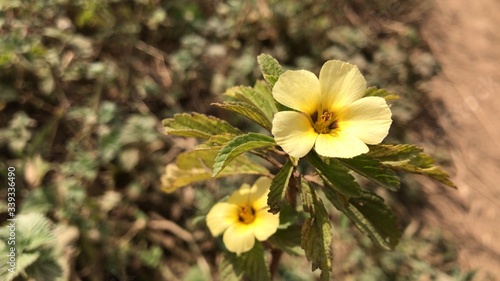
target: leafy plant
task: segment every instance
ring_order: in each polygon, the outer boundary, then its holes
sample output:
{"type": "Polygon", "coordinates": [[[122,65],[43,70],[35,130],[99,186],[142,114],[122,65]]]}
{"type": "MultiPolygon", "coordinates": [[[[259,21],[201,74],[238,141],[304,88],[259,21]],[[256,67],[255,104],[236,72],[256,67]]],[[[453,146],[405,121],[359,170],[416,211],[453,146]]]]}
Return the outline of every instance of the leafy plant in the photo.
{"type": "MultiPolygon", "coordinates": [[[[189,114],[181,113],[163,121],[167,135],[195,137],[206,140],[194,150],[181,153],[176,164],[169,165],[163,178],[163,189],[169,193],[184,185],[208,179],[208,175],[219,177],[247,174],[258,174],[273,177],[268,198],[269,212],[276,214],[287,204],[296,212],[305,214],[292,216],[291,221],[282,221],[282,230],[292,232],[301,229],[300,240],[277,234],[271,237],[266,248],[272,249],[271,274],[267,274],[268,268],[263,264],[264,247],[259,243],[250,251],[240,255],[226,254],[221,269],[225,278],[232,271],[238,276],[243,275],[252,280],[269,280],[275,274],[281,251],[287,251],[300,245],[306,257],[312,264],[312,270],[319,268],[321,272],[320,280],[329,280],[329,273],[332,268],[332,226],[330,217],[321,197],[322,192],[331,204],[348,218],[379,247],[386,250],[393,250],[401,238],[400,226],[395,216],[382,198],[369,189],[362,187],[352,174],[358,174],[374,183],[395,191],[401,186],[396,171],[423,174],[448,186],[454,187],[447,174],[433,164],[432,158],[415,145],[387,144],[371,144],[368,152],[354,157],[340,158],[320,156],[315,150],[310,150],[304,158],[298,159],[281,150],[273,137],[269,136],[270,131],[274,133],[273,120],[280,112],[290,110],[274,100],[272,89],[284,73],[277,60],[264,53],[257,58],[266,84],[259,80],[253,88],[240,86],[231,89],[225,94],[231,99],[214,105],[237,113],[260,125],[265,132],[242,132],[225,121],[197,113],[189,114]],[[246,157],[244,152],[261,159],[246,157]],[[275,172],[268,172],[269,164],[275,172]],[[179,183],[179,173],[184,175],[179,183]],[[302,199],[297,203],[297,195],[302,199]],[[186,176],[201,174],[205,176],[186,176]],[[241,165],[242,158],[246,165],[241,165]]],[[[367,88],[365,96],[393,100],[397,96],[382,89],[367,88]]],[[[327,125],[319,125],[314,130],[336,129],[331,126],[330,115],[322,114],[327,125]]],[[[317,118],[317,111],[312,119],[317,118]]]]}
{"type": "Polygon", "coordinates": [[[28,276],[37,280],[62,280],[57,278],[62,277],[62,269],[57,260],[55,246],[55,235],[54,235],[51,222],[41,214],[31,213],[18,215],[13,230],[3,227],[0,231],[0,277],[4,280],[8,281],[13,280],[17,275],[28,276]],[[9,254],[12,254],[11,247],[16,248],[13,267],[10,262],[9,254]],[[11,235],[12,230],[15,234],[14,244],[7,243],[8,239],[11,235]],[[15,269],[11,272],[9,268],[15,269]]]}

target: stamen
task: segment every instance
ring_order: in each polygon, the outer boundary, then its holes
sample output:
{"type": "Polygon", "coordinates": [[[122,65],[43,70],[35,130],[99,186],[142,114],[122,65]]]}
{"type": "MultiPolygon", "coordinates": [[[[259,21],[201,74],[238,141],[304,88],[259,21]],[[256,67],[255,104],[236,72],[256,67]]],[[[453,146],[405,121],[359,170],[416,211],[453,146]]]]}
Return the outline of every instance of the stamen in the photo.
{"type": "Polygon", "coordinates": [[[335,114],[331,112],[326,111],[321,114],[321,115],[318,120],[318,112],[313,113],[310,117],[313,122],[313,126],[316,132],[320,134],[327,134],[334,130],[338,128],[338,125],[335,114]]]}
{"type": "Polygon", "coordinates": [[[251,207],[244,205],[245,206],[240,206],[238,214],[238,220],[243,223],[248,224],[252,223],[254,221],[255,217],[255,210],[251,207]]]}

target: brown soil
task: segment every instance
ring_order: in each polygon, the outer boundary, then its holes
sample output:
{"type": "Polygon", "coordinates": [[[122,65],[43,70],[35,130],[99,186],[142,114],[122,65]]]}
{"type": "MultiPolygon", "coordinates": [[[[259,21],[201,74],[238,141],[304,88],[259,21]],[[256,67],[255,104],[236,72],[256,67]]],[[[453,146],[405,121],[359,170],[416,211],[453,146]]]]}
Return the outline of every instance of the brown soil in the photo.
{"type": "Polygon", "coordinates": [[[424,38],[442,66],[442,71],[431,83],[431,98],[434,102],[431,110],[437,113],[439,124],[443,127],[454,166],[453,179],[459,190],[428,186],[431,207],[424,212],[426,220],[444,229],[453,236],[459,248],[459,260],[464,270],[480,269],[475,280],[495,280],[500,277],[500,109],[500,1],[496,0],[469,1],[465,0],[439,0],[422,27],[424,38]]]}

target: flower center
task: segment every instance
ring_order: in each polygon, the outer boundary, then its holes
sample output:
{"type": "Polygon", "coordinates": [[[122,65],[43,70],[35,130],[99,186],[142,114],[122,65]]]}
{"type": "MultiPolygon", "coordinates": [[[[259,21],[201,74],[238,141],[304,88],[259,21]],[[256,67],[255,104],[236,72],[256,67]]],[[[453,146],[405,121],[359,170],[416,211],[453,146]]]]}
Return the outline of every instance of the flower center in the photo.
{"type": "Polygon", "coordinates": [[[318,112],[316,111],[310,116],[313,122],[313,126],[316,132],[320,134],[327,134],[334,130],[338,128],[337,120],[335,114],[331,112],[326,111],[324,112],[319,116],[318,112]]]}
{"type": "Polygon", "coordinates": [[[239,221],[245,223],[245,224],[249,224],[253,222],[255,218],[255,211],[253,208],[246,205],[242,205],[244,206],[240,206],[238,212],[239,221]]]}

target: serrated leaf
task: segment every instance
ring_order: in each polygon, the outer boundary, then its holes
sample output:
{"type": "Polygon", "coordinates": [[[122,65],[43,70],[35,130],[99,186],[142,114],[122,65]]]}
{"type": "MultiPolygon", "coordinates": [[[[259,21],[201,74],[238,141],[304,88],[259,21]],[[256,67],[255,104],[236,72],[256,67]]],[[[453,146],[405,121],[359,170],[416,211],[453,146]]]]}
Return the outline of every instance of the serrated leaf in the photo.
{"type": "Polygon", "coordinates": [[[270,209],[270,213],[277,214],[280,210],[281,205],[285,197],[291,174],[292,174],[294,166],[289,159],[273,179],[271,184],[267,202],[270,209]]]}
{"type": "Polygon", "coordinates": [[[29,276],[34,280],[45,281],[49,281],[56,280],[63,275],[63,271],[60,265],[58,264],[53,255],[51,251],[42,251],[39,258],[33,263],[26,268],[25,272],[29,276]]]}
{"type": "Polygon", "coordinates": [[[396,217],[390,209],[384,202],[382,198],[373,193],[368,191],[363,191],[362,197],[352,198],[345,204],[346,200],[339,194],[325,185],[324,191],[326,196],[333,205],[347,216],[358,228],[362,232],[368,235],[372,241],[380,247],[387,250],[392,250],[398,244],[401,234],[396,217]]]}
{"type": "Polygon", "coordinates": [[[179,114],[175,114],[173,118],[164,119],[162,122],[165,128],[164,132],[169,135],[174,135],[199,138],[208,139],[212,136],[227,133],[239,135],[242,132],[225,121],[212,116],[208,116],[203,114],[195,113],[190,114],[186,113],[181,113],[179,114]]]}
{"type": "Polygon", "coordinates": [[[276,233],[271,236],[267,241],[274,247],[286,252],[287,253],[293,255],[304,255],[304,251],[301,247],[301,227],[297,225],[293,225],[285,229],[278,229],[276,233]]]}
{"type": "MultiPolygon", "coordinates": [[[[228,261],[232,266],[233,270],[238,277],[245,276],[247,280],[258,281],[266,281],[270,280],[270,273],[266,263],[263,244],[256,240],[254,247],[249,251],[242,254],[238,256],[233,253],[224,253],[224,259],[228,261]]],[[[231,276],[225,273],[224,276],[231,276]]],[[[227,269],[224,270],[227,272],[227,269]]]]}
{"type": "Polygon", "coordinates": [[[39,213],[30,213],[26,214],[22,214],[17,216],[17,225],[16,229],[21,239],[16,242],[17,246],[25,251],[33,251],[43,247],[52,246],[56,242],[55,237],[51,229],[52,225],[52,222],[48,220],[45,216],[39,213]]]}
{"type": "Polygon", "coordinates": [[[344,195],[348,197],[359,197],[362,193],[361,189],[359,185],[351,174],[349,174],[349,170],[342,165],[337,159],[333,158],[329,158],[323,159],[315,152],[312,150],[307,154],[307,159],[311,165],[315,167],[317,171],[321,174],[323,178],[329,182],[335,189],[344,195]]]}
{"type": "Polygon", "coordinates": [[[399,99],[399,96],[395,94],[391,93],[384,89],[378,89],[377,87],[373,86],[366,89],[364,97],[373,96],[381,97],[385,99],[386,101],[390,101],[399,99]]]}
{"type": "Polygon", "coordinates": [[[39,258],[40,254],[39,252],[34,252],[30,253],[26,252],[20,253],[17,254],[16,259],[15,269],[13,272],[9,271],[10,266],[9,263],[9,259],[8,255],[10,254],[9,247],[0,240],[0,276],[1,280],[10,281],[12,280],[21,273],[24,273],[25,269],[39,258]]]}
{"type": "MultiPolygon", "coordinates": [[[[179,188],[193,183],[212,179],[212,172],[211,167],[215,164],[215,159],[219,153],[219,150],[197,150],[181,153],[177,158],[176,163],[167,165],[166,168],[166,173],[161,177],[162,186],[162,190],[168,193],[173,192],[179,188]]],[[[227,177],[227,176],[248,174],[263,175],[268,175],[269,171],[264,167],[252,161],[243,154],[235,159],[225,167],[225,169],[218,174],[216,178],[227,177]]]]}
{"type": "Polygon", "coordinates": [[[321,270],[320,280],[326,281],[329,280],[329,273],[331,269],[333,256],[331,246],[332,241],[331,224],[328,214],[321,200],[317,194],[304,179],[302,180],[300,186],[301,196],[308,199],[302,201],[309,205],[303,209],[310,213],[310,217],[306,219],[303,225],[301,233],[301,246],[304,250],[307,259],[312,262],[312,269],[313,271],[318,268],[321,270]]]}
{"type": "Polygon", "coordinates": [[[40,252],[23,252],[20,256],[19,254],[19,259],[17,260],[16,269],[17,271],[24,272],[26,268],[35,262],[40,256],[40,252]]]}
{"type": "Polygon", "coordinates": [[[242,86],[238,86],[230,88],[226,91],[225,95],[236,99],[240,101],[245,102],[251,105],[261,112],[261,114],[267,118],[269,122],[271,122],[275,113],[277,112],[277,109],[269,87],[261,81],[257,81],[254,88],[242,86]]]}
{"type": "Polygon", "coordinates": [[[449,175],[443,171],[437,166],[434,165],[434,159],[433,159],[422,151],[424,150],[414,145],[404,144],[380,144],[375,146],[371,146],[368,155],[369,155],[378,159],[386,166],[392,169],[400,171],[425,175],[450,187],[456,188],[453,182],[449,179],[449,175]]]}
{"type": "Polygon", "coordinates": [[[200,144],[196,146],[196,150],[208,150],[206,149],[213,150],[219,150],[228,142],[233,139],[237,136],[239,136],[235,134],[226,133],[222,134],[216,135],[210,137],[205,143],[200,144]]]}
{"type": "MultiPolygon", "coordinates": [[[[240,281],[241,279],[236,273],[234,269],[233,265],[226,257],[226,255],[222,255],[222,257],[219,263],[218,268],[220,279],[222,281],[240,281]]],[[[235,258],[232,255],[231,258],[235,258]]]]}
{"type": "Polygon", "coordinates": [[[265,102],[266,104],[266,111],[270,111],[266,114],[271,117],[271,121],[276,112],[278,112],[278,110],[276,106],[276,102],[272,95],[272,90],[269,84],[262,80],[257,80],[253,88],[265,102]]]}
{"type": "Polygon", "coordinates": [[[301,183],[299,191],[300,191],[301,199],[303,208],[305,212],[310,213],[315,213],[315,207],[313,198],[313,194],[309,185],[306,181],[301,179],[301,183]]]}
{"type": "Polygon", "coordinates": [[[263,114],[263,112],[256,107],[248,103],[244,102],[231,102],[227,101],[222,103],[214,103],[210,104],[221,108],[235,112],[249,119],[254,121],[260,125],[267,130],[271,132],[272,125],[271,121],[263,114]]]}
{"type": "MultiPolygon", "coordinates": [[[[35,280],[54,280],[63,273],[58,265],[55,261],[52,254],[53,249],[56,240],[52,230],[52,222],[40,213],[29,213],[25,214],[21,214],[17,216],[16,229],[17,236],[15,245],[17,252],[17,256],[16,273],[25,273],[31,278],[35,280]],[[38,273],[45,273],[48,275],[38,275],[38,273]],[[50,260],[50,264],[46,263],[50,260]]],[[[1,240],[8,235],[7,228],[2,228],[0,235],[1,240]]],[[[16,275],[5,275],[7,280],[16,275]]],[[[5,254],[0,251],[2,258],[5,254]]],[[[2,266],[5,264],[1,263],[0,268],[3,270],[2,266]]],[[[0,275],[3,276],[3,271],[0,275]]]]}
{"type": "Polygon", "coordinates": [[[245,152],[255,149],[275,146],[276,144],[273,138],[265,135],[254,133],[247,133],[249,134],[242,135],[235,138],[229,142],[222,148],[217,156],[213,165],[213,170],[212,174],[214,178],[234,159],[239,155],[245,152]]]}
{"type": "Polygon", "coordinates": [[[342,164],[348,168],[369,179],[394,191],[397,191],[400,185],[400,181],[395,172],[381,164],[378,160],[367,155],[361,155],[353,158],[347,159],[338,159],[342,164]]]}
{"type": "Polygon", "coordinates": [[[260,54],[257,58],[257,60],[264,78],[271,86],[274,86],[280,75],[284,72],[281,66],[277,60],[271,56],[267,54],[260,54]]]}
{"type": "Polygon", "coordinates": [[[414,145],[406,144],[379,144],[377,145],[370,145],[368,155],[378,159],[380,161],[397,161],[410,159],[423,152],[423,149],[414,145]]]}

